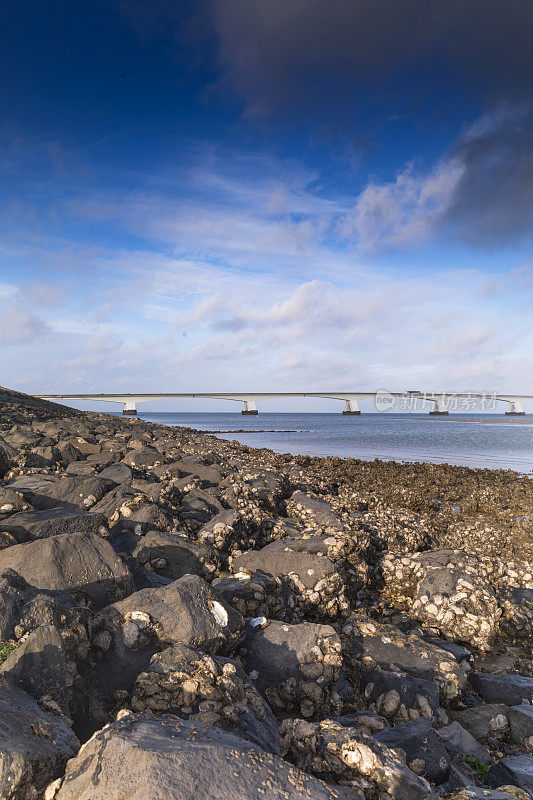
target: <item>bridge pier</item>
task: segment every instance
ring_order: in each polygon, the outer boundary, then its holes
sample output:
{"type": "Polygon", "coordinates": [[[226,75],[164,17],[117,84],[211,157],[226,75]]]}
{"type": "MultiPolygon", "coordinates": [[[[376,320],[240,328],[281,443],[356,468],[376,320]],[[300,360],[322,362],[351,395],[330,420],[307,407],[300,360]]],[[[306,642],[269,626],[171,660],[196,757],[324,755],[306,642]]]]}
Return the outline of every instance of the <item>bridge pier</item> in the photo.
{"type": "Polygon", "coordinates": [[[432,399],[433,405],[432,409],[429,411],[429,415],[437,416],[444,415],[448,415],[449,411],[446,405],[444,398],[440,398],[436,399],[432,399]]]}
{"type": "Polygon", "coordinates": [[[525,411],[524,411],[520,402],[518,401],[509,401],[509,410],[505,412],[505,415],[512,416],[520,416],[525,415],[525,411]]]}
{"type": "Polygon", "coordinates": [[[241,412],[242,415],[251,415],[255,416],[259,414],[257,409],[255,400],[251,399],[244,400],[244,406],[241,412]]]}
{"type": "Polygon", "coordinates": [[[125,415],[133,416],[137,416],[137,413],[136,406],[134,402],[125,402],[124,401],[122,414],[125,415]]]}
{"type": "Polygon", "coordinates": [[[353,399],[346,399],[345,404],[344,410],[342,412],[343,415],[360,415],[361,412],[358,406],[357,400],[353,399]]]}

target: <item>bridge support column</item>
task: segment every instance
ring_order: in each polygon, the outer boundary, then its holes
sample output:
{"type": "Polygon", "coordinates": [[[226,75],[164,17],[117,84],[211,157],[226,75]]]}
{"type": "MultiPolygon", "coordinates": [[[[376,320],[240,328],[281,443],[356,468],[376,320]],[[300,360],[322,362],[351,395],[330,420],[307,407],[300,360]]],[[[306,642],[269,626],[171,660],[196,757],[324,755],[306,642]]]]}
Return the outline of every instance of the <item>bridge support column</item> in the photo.
{"type": "Polygon", "coordinates": [[[446,405],[444,398],[437,399],[433,399],[433,408],[429,411],[429,415],[437,416],[442,415],[448,415],[449,411],[446,405]]]}
{"type": "Polygon", "coordinates": [[[124,415],[137,416],[137,412],[135,403],[130,401],[126,401],[128,402],[124,402],[122,414],[124,415]]]}
{"type": "Polygon", "coordinates": [[[514,416],[521,416],[526,414],[522,407],[520,401],[510,401],[509,406],[509,410],[505,412],[505,415],[514,416]]]}
{"type": "Polygon", "coordinates": [[[343,411],[343,415],[360,415],[361,412],[358,406],[357,400],[353,399],[346,399],[345,406],[343,411]]]}
{"type": "Polygon", "coordinates": [[[241,413],[244,415],[258,415],[258,411],[257,409],[255,400],[249,399],[244,401],[244,406],[241,413]]]}

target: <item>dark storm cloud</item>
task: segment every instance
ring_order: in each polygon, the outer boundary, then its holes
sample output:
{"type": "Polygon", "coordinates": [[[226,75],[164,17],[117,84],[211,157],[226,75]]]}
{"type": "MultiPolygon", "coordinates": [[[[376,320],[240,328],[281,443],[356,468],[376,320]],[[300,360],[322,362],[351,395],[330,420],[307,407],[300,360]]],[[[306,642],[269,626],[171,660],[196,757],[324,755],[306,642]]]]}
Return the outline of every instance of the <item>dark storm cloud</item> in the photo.
{"type": "MultiPolygon", "coordinates": [[[[528,0],[212,0],[215,26],[219,36],[221,64],[227,77],[247,101],[250,113],[265,113],[278,110],[282,105],[312,101],[316,107],[321,106],[320,87],[336,95],[337,87],[360,87],[423,62],[491,93],[504,94],[529,87],[533,74],[532,46],[533,3],[528,0]]],[[[412,81],[420,86],[426,82],[426,75],[420,71],[412,81]]],[[[430,70],[428,87],[437,76],[430,70]]]]}
{"type": "Polygon", "coordinates": [[[474,114],[484,109],[488,116],[462,136],[449,156],[464,165],[464,173],[451,200],[444,222],[454,222],[462,237],[472,242],[511,240],[533,231],[533,113],[530,105],[524,105],[533,88],[533,2],[529,0],[298,0],[213,0],[214,23],[219,39],[220,64],[226,80],[244,97],[247,117],[299,114],[312,126],[331,114],[355,127],[359,111],[378,98],[384,116],[399,112],[414,117],[425,104],[438,109],[440,98],[453,117],[454,96],[473,99],[474,114]]]}
{"type": "Polygon", "coordinates": [[[455,192],[445,221],[456,223],[463,238],[476,244],[511,241],[533,231],[533,113],[530,104],[519,108],[502,108],[479,121],[457,144],[454,154],[464,166],[463,174],[455,192]]]}

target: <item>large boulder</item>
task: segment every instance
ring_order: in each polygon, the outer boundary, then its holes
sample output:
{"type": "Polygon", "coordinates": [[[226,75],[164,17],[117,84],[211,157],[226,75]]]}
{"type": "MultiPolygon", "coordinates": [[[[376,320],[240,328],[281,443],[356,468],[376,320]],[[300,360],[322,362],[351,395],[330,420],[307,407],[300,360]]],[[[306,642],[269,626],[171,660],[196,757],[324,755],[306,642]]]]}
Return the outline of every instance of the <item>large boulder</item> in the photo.
{"type": "Polygon", "coordinates": [[[240,638],[243,622],[241,615],[219,599],[208,584],[198,576],[187,575],[161,588],[146,588],[132,594],[124,600],[113,604],[104,609],[101,616],[101,629],[110,636],[99,636],[105,656],[102,662],[101,680],[103,693],[109,696],[116,690],[129,688],[139,673],[149,667],[151,657],[157,652],[173,645],[182,645],[202,652],[231,654],[235,649],[240,638]]]}
{"type": "Polygon", "coordinates": [[[349,619],[343,628],[344,637],[343,652],[350,679],[355,683],[359,683],[362,670],[380,668],[407,674],[436,681],[442,699],[446,701],[456,697],[465,688],[467,681],[465,672],[455,659],[452,654],[426,642],[414,634],[406,634],[394,626],[382,624],[363,616],[356,615],[349,619]]]}
{"type": "Polygon", "coordinates": [[[140,565],[168,578],[175,580],[187,574],[196,574],[208,579],[212,578],[219,565],[217,554],[213,547],[206,544],[198,544],[185,536],[161,531],[148,531],[139,541],[133,555],[140,565]]]}
{"type": "Polygon", "coordinates": [[[438,628],[441,632],[457,641],[467,642],[482,650],[489,650],[492,641],[497,633],[502,610],[487,576],[490,565],[474,555],[452,550],[440,550],[413,554],[387,555],[382,562],[382,570],[385,583],[384,597],[392,602],[428,627],[438,628]]]}
{"type": "Polygon", "coordinates": [[[182,800],[196,798],[215,800],[250,800],[258,796],[273,800],[338,800],[339,794],[335,789],[295,768],[281,759],[262,750],[257,746],[225,731],[210,729],[205,725],[172,717],[160,718],[140,714],[126,716],[95,734],[81,749],[77,757],[70,762],[55,800],[148,800],[182,800]]]}
{"type": "Polygon", "coordinates": [[[277,621],[253,620],[247,624],[245,641],[242,651],[244,667],[275,712],[296,710],[303,716],[309,718],[318,712],[327,713],[334,709],[338,712],[342,702],[335,688],[342,663],[340,638],[331,626],[309,623],[290,625],[277,621]]]}
{"type": "Polygon", "coordinates": [[[169,713],[227,730],[253,742],[269,752],[279,756],[278,726],[271,710],[252,684],[249,678],[237,663],[227,658],[198,653],[183,646],[176,645],[153,657],[147,671],[140,674],[136,681],[130,707],[137,712],[147,711],[156,714],[169,713]]]}
{"type": "Polygon", "coordinates": [[[28,694],[4,680],[0,680],[0,797],[10,800],[30,800],[41,796],[48,784],[62,774],[67,760],[75,754],[79,747],[79,742],[69,727],[65,718],[56,714],[44,712],[28,694]]]}
{"type": "Polygon", "coordinates": [[[88,532],[96,534],[107,535],[107,520],[102,514],[59,508],[53,508],[45,510],[23,512],[12,515],[2,522],[2,529],[15,536],[19,542],[42,539],[63,534],[88,532]]]}
{"type": "Polygon", "coordinates": [[[268,546],[259,551],[248,551],[234,559],[231,566],[233,573],[238,576],[251,576],[257,569],[286,580],[297,602],[297,607],[303,617],[310,617],[318,620],[336,618],[349,612],[349,605],[345,597],[343,580],[331,561],[324,555],[284,549],[276,542],[274,547],[268,546]]]}
{"type": "Polygon", "coordinates": [[[61,535],[13,546],[0,552],[0,573],[7,569],[12,569],[19,574],[30,584],[39,589],[56,591],[81,592],[89,598],[95,608],[101,608],[111,601],[123,597],[133,590],[132,578],[128,570],[107,541],[91,533],[67,533],[61,535]]]}

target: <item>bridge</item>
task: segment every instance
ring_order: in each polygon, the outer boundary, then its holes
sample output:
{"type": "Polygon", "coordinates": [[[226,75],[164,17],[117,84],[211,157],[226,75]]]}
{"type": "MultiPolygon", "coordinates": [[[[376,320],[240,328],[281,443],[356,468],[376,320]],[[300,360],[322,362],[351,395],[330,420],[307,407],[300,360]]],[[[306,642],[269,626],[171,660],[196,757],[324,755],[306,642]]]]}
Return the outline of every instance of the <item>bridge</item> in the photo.
{"type": "Polygon", "coordinates": [[[377,411],[392,410],[398,401],[399,410],[410,411],[415,410],[417,402],[430,404],[429,415],[447,415],[452,410],[475,410],[480,406],[481,410],[496,409],[496,402],[506,403],[508,407],[504,414],[512,416],[520,416],[525,414],[522,403],[533,399],[533,395],[510,395],[481,393],[421,392],[417,391],[395,392],[335,392],[211,393],[166,393],[82,394],[39,394],[34,396],[48,400],[87,400],[122,404],[122,414],[136,416],[138,403],[163,399],[180,398],[195,398],[228,400],[243,403],[242,415],[258,415],[257,401],[287,398],[323,398],[344,401],[343,415],[361,415],[358,400],[374,399],[377,411]]]}

